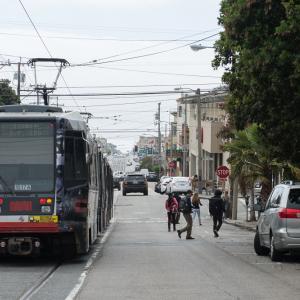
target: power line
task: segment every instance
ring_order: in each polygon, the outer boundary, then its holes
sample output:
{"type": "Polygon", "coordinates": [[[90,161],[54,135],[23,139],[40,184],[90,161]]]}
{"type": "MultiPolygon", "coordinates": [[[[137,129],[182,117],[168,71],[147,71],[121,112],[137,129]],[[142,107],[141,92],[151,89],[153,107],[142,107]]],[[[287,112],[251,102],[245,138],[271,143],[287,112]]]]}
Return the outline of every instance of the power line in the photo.
{"type": "Polygon", "coordinates": [[[149,71],[130,69],[121,68],[109,67],[105,67],[91,66],[87,66],[90,67],[102,69],[114,70],[121,71],[126,71],[143,73],[154,74],[166,75],[177,76],[193,77],[206,78],[211,78],[220,79],[223,77],[219,76],[200,75],[193,74],[175,73],[161,72],[149,71]]]}
{"type": "MultiPolygon", "coordinates": [[[[103,60],[108,59],[125,55],[127,54],[139,52],[148,49],[153,48],[170,43],[171,41],[167,41],[168,42],[164,42],[157,44],[145,47],[121,53],[106,57],[100,59],[103,60]]],[[[186,36],[173,40],[172,41],[173,42],[183,41],[181,40],[183,39],[195,36],[209,32],[213,31],[211,30],[207,31],[205,31],[198,33],[186,36]]],[[[92,63],[96,61],[94,60],[92,61],[89,62],[92,63]]],[[[194,40],[192,43],[198,42],[194,40]]]]}
{"type": "MultiPolygon", "coordinates": [[[[110,41],[131,42],[165,42],[169,43],[174,42],[193,42],[196,40],[188,39],[127,39],[109,38],[83,37],[79,37],[73,36],[75,37],[69,36],[54,36],[56,35],[51,36],[47,35],[46,37],[49,39],[55,39],[74,40],[78,40],[99,41],[110,41]]],[[[34,35],[30,34],[12,33],[4,32],[0,32],[0,35],[14,36],[29,37],[35,37],[34,35]]],[[[200,35],[198,34],[200,33],[196,34],[194,35],[200,35]]],[[[142,48],[144,49],[148,48],[147,46],[146,48],[142,48]]]]}
{"type": "Polygon", "coordinates": [[[48,48],[40,34],[32,20],[29,14],[23,4],[21,0],[19,0],[19,2],[23,8],[27,16],[35,30],[38,36],[45,48],[50,57],[52,57],[52,56],[48,48]]]}
{"type": "MultiPolygon", "coordinates": [[[[211,85],[218,84],[218,82],[214,82],[216,83],[194,83],[166,84],[159,84],[139,85],[110,85],[90,86],[72,86],[69,88],[75,89],[80,88],[84,89],[86,88],[90,89],[97,88],[129,88],[156,87],[177,87],[192,86],[211,85]]],[[[62,89],[66,87],[64,87],[57,87],[57,89],[62,89]]]]}
{"type": "Polygon", "coordinates": [[[125,61],[135,59],[152,56],[172,51],[189,46],[195,43],[197,43],[205,40],[212,37],[219,35],[219,31],[218,33],[214,34],[199,40],[179,46],[173,48],[155,52],[150,53],[142,55],[134,56],[121,59],[112,60],[102,61],[100,61],[107,58],[97,59],[90,62],[78,64],[71,64],[70,67],[85,66],[95,65],[102,64],[110,63],[114,62],[125,61]]]}
{"type": "MultiPolygon", "coordinates": [[[[50,52],[48,48],[40,34],[32,20],[29,14],[26,9],[21,0],[19,0],[19,2],[23,8],[27,16],[35,30],[38,36],[45,48],[48,54],[52,59],[53,57],[50,52]]],[[[71,91],[68,86],[65,79],[64,78],[62,74],[61,75],[61,76],[67,88],[75,103],[76,104],[78,105],[75,99],[72,95],[71,91]]],[[[80,110],[79,106],[78,107],[80,110]]]]}

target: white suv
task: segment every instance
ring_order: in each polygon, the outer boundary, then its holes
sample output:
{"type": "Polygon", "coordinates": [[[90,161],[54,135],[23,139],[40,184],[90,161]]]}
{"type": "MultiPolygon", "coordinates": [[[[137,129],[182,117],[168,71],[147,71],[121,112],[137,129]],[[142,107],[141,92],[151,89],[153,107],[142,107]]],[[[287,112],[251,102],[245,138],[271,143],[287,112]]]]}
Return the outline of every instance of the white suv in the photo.
{"type": "Polygon", "coordinates": [[[289,181],[282,184],[276,185],[273,189],[266,204],[265,208],[262,212],[258,221],[256,233],[254,240],[254,246],[255,252],[259,255],[265,255],[270,254],[271,260],[276,261],[280,260],[283,253],[300,251],[300,183],[294,183],[289,181]]]}

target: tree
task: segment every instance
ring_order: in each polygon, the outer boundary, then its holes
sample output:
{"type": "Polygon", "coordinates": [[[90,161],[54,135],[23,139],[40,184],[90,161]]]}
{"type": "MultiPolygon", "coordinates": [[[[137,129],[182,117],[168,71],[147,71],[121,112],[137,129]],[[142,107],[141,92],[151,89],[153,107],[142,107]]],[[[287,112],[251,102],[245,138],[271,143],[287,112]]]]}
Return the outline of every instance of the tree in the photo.
{"type": "Polygon", "coordinates": [[[258,180],[262,182],[261,198],[265,203],[272,189],[272,175],[280,172],[283,170],[296,177],[299,169],[290,165],[288,161],[278,161],[272,158],[269,151],[264,138],[258,125],[257,124],[253,124],[241,131],[236,130],[233,132],[234,138],[223,146],[225,151],[229,151],[230,155],[228,161],[231,165],[231,176],[238,178],[242,193],[246,195],[246,189],[253,189],[254,182],[258,180]]]}
{"type": "Polygon", "coordinates": [[[9,86],[10,82],[9,80],[5,79],[4,80],[0,80],[0,105],[7,105],[16,104],[20,102],[14,90],[9,86]]]}
{"type": "Polygon", "coordinates": [[[226,68],[223,77],[224,82],[228,84],[230,93],[228,98],[227,107],[235,128],[240,130],[254,122],[260,124],[259,128],[268,146],[271,158],[278,160],[288,161],[293,165],[300,166],[300,123],[299,119],[300,111],[300,11],[299,0],[222,0],[221,5],[219,24],[225,28],[215,45],[217,54],[213,62],[215,68],[222,66],[226,68]]]}

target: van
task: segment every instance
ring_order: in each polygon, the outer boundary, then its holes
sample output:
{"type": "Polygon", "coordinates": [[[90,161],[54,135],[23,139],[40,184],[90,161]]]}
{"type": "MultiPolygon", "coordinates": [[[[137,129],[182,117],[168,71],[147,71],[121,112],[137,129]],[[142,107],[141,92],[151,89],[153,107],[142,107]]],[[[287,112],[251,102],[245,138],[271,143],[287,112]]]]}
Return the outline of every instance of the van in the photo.
{"type": "Polygon", "coordinates": [[[269,197],[264,209],[260,209],[261,213],[257,224],[256,233],[254,239],[254,246],[255,252],[259,255],[267,255],[269,254],[272,261],[276,261],[280,260],[283,254],[287,252],[300,252],[300,183],[295,183],[291,181],[287,181],[274,187],[269,197]]]}

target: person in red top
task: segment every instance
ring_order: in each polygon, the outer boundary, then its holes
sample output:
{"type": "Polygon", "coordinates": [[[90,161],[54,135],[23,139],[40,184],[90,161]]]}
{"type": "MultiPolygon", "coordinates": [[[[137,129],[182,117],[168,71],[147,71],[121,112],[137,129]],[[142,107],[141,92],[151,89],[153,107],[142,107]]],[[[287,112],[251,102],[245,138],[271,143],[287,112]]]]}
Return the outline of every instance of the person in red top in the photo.
{"type": "Polygon", "coordinates": [[[168,198],[165,203],[165,207],[167,211],[168,221],[168,230],[170,233],[171,229],[171,222],[173,225],[173,231],[176,231],[176,216],[178,212],[178,203],[175,197],[171,194],[170,195],[169,193],[168,198]]]}

